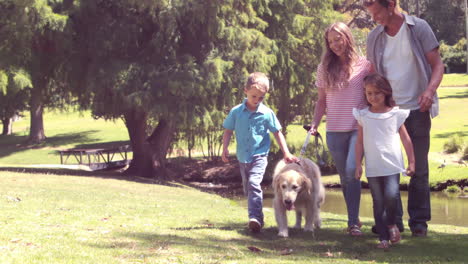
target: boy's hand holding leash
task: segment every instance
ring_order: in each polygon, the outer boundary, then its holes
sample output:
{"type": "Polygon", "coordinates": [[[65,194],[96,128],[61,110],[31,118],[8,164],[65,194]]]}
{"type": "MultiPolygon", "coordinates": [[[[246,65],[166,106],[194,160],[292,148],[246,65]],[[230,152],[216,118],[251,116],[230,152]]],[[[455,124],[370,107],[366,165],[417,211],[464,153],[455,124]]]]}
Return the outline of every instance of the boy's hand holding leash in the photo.
{"type": "Polygon", "coordinates": [[[299,158],[298,158],[289,152],[284,154],[283,159],[284,159],[286,163],[290,163],[299,162],[299,158]]]}

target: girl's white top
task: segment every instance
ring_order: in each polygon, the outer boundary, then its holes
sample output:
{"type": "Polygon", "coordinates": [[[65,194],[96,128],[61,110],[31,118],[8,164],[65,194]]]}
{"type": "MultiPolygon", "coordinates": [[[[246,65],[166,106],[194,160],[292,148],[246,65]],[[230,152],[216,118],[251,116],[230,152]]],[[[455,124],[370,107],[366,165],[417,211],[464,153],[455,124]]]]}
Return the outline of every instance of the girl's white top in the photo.
{"type": "Polygon", "coordinates": [[[372,177],[393,175],[405,171],[400,141],[399,129],[409,115],[410,110],[402,109],[395,107],[385,113],[374,113],[370,112],[368,107],[361,110],[353,108],[353,114],[359,124],[363,129],[363,140],[365,161],[366,177],[372,177]]]}

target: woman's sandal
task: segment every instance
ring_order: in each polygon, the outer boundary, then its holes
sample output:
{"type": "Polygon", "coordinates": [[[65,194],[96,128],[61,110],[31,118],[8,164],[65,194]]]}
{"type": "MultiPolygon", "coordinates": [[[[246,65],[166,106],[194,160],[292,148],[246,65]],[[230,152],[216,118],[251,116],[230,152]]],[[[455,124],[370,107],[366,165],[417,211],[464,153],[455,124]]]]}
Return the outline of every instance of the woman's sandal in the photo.
{"type": "Polygon", "coordinates": [[[382,240],[382,242],[381,240],[377,246],[377,248],[384,249],[388,249],[390,246],[389,242],[386,240],[382,240]]]}
{"type": "Polygon", "coordinates": [[[358,225],[353,225],[348,228],[348,233],[352,236],[362,236],[363,234],[358,225]]]}
{"type": "Polygon", "coordinates": [[[388,230],[390,238],[391,243],[394,244],[398,243],[401,239],[401,236],[398,227],[395,225],[391,225],[388,230]]]}

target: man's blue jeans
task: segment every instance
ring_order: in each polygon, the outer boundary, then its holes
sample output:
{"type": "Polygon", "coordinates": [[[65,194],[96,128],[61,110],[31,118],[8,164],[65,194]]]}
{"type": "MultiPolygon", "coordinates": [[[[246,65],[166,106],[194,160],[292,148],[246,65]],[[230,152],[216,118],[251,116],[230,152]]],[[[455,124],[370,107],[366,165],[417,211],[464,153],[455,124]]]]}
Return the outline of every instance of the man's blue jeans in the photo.
{"type": "MultiPolygon", "coordinates": [[[[412,141],[415,158],[415,174],[411,177],[408,189],[408,207],[409,221],[408,223],[411,231],[420,230],[427,230],[427,221],[430,221],[431,217],[430,196],[429,177],[428,156],[430,144],[430,138],[431,120],[429,112],[421,112],[418,110],[412,110],[405,122],[405,126],[412,141]]],[[[400,213],[401,216],[403,214],[402,209],[400,213]]]]}
{"type": "Polygon", "coordinates": [[[389,240],[388,225],[392,225],[396,224],[396,217],[398,209],[399,190],[400,174],[394,174],[394,175],[374,177],[369,177],[367,178],[373,201],[373,210],[376,227],[380,240],[389,240]]]}
{"type": "Polygon", "coordinates": [[[347,208],[348,216],[348,226],[358,225],[359,221],[359,211],[361,192],[361,185],[360,181],[355,179],[355,172],[356,168],[355,159],[355,147],[357,136],[357,130],[349,132],[326,132],[327,145],[334,161],[339,175],[343,193],[347,208]]]}
{"type": "Polygon", "coordinates": [[[253,218],[257,219],[263,226],[264,221],[264,217],[262,209],[263,207],[263,195],[261,185],[267,164],[268,163],[266,155],[254,157],[252,163],[240,163],[240,170],[242,178],[244,193],[248,198],[248,213],[249,219],[253,218]]]}

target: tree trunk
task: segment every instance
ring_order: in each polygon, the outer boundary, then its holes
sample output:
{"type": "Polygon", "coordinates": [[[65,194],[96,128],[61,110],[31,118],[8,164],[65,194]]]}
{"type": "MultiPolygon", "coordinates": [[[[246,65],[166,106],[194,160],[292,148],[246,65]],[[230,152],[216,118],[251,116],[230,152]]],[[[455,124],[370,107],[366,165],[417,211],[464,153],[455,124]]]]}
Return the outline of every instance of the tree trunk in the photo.
{"type": "Polygon", "coordinates": [[[42,94],[41,92],[43,87],[35,87],[32,89],[30,111],[31,115],[30,128],[30,133],[28,141],[31,143],[36,144],[41,142],[45,140],[44,126],[43,121],[43,114],[44,106],[42,100],[42,94]]]}
{"type": "Polygon", "coordinates": [[[3,128],[3,130],[2,135],[11,135],[12,133],[12,122],[13,124],[12,118],[6,118],[2,120],[3,128]]]}
{"type": "Polygon", "coordinates": [[[168,177],[168,172],[165,167],[166,163],[166,156],[171,142],[173,138],[173,134],[175,129],[174,122],[164,119],[160,120],[157,126],[149,138],[146,137],[147,121],[147,113],[140,111],[134,110],[124,115],[127,131],[128,129],[133,153],[133,158],[126,173],[150,178],[155,177],[164,179],[168,177]]]}
{"type": "Polygon", "coordinates": [[[129,167],[126,171],[126,174],[140,175],[149,168],[151,167],[151,156],[145,152],[145,144],[147,124],[147,113],[140,111],[136,110],[132,110],[124,115],[125,123],[128,131],[132,149],[133,157],[129,167]]]}
{"type": "Polygon", "coordinates": [[[166,119],[160,119],[156,127],[151,135],[147,140],[148,144],[146,145],[148,153],[151,153],[152,163],[152,171],[156,177],[165,179],[170,178],[170,171],[166,168],[167,154],[172,141],[174,136],[174,132],[176,127],[174,119],[168,118],[166,119]]]}

